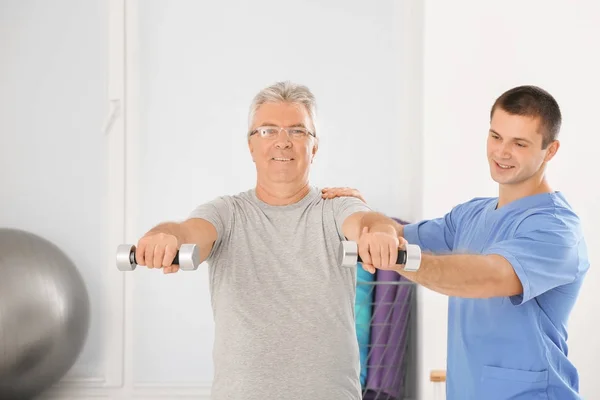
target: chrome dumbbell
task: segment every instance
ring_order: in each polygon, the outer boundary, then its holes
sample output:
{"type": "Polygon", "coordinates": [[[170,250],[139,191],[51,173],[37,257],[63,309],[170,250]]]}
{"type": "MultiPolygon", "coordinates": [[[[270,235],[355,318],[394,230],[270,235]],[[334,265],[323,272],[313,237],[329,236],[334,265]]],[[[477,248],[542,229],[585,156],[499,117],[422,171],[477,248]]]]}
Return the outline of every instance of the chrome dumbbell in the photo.
{"type": "MultiPolygon", "coordinates": [[[[407,250],[399,249],[396,264],[405,265],[404,270],[409,271],[417,271],[421,262],[421,250],[419,246],[409,244],[405,246],[407,250]]],[[[354,267],[357,263],[362,261],[358,253],[358,246],[356,242],[352,241],[341,241],[338,252],[338,258],[342,267],[354,267]]]]}
{"type": "MultiPolygon", "coordinates": [[[[196,270],[200,263],[200,256],[198,246],[194,244],[183,244],[177,252],[173,261],[172,264],[179,265],[180,269],[186,271],[196,270]]],[[[122,244],[117,247],[116,262],[117,268],[121,271],[134,271],[138,265],[135,256],[136,246],[131,244],[122,244]]]]}

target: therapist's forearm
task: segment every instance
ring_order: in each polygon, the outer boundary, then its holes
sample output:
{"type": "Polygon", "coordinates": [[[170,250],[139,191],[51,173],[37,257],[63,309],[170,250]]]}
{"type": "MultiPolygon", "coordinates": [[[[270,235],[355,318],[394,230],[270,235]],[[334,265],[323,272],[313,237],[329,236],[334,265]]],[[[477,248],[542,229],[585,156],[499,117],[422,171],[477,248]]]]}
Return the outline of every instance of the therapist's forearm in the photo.
{"type": "Polygon", "coordinates": [[[496,255],[462,255],[458,254],[448,255],[439,255],[423,254],[419,270],[415,272],[403,271],[402,266],[396,271],[408,279],[437,292],[450,296],[470,298],[487,298],[501,296],[509,296],[522,293],[522,286],[511,265],[503,257],[496,255]]]}

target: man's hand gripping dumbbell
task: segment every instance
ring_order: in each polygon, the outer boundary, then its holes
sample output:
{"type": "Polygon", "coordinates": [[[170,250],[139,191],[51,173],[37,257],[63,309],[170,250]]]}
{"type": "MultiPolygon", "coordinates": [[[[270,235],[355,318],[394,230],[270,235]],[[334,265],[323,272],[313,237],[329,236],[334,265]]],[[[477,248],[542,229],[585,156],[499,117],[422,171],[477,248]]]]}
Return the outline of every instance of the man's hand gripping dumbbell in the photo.
{"type": "Polygon", "coordinates": [[[146,266],[149,268],[162,268],[164,273],[169,273],[176,272],[180,269],[186,271],[196,270],[200,263],[200,255],[198,246],[195,244],[183,244],[178,248],[177,238],[175,236],[161,233],[141,238],[137,248],[131,244],[118,245],[116,259],[117,268],[121,271],[132,271],[136,269],[137,265],[146,266]]]}
{"type": "MultiPolygon", "coordinates": [[[[421,261],[421,250],[419,246],[406,243],[403,245],[404,249],[398,249],[396,261],[396,265],[404,265],[404,271],[418,271],[421,261]]],[[[342,241],[339,246],[339,254],[338,258],[342,267],[354,267],[358,262],[362,263],[363,262],[359,254],[357,242],[351,241],[342,241]]]]}

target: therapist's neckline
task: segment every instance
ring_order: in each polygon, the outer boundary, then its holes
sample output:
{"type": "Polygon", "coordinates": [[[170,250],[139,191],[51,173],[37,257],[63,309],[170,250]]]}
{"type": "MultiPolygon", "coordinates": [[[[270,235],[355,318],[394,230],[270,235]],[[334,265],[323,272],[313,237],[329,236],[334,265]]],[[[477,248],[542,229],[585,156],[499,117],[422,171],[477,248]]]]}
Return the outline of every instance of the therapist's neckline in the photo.
{"type": "Polygon", "coordinates": [[[561,192],[557,190],[554,190],[550,192],[545,192],[528,195],[518,198],[507,203],[500,207],[498,207],[499,201],[499,197],[496,197],[494,202],[492,203],[493,207],[493,211],[499,212],[516,207],[520,207],[525,205],[531,202],[534,202],[541,198],[546,197],[550,197],[555,196],[560,194],[561,192]]]}

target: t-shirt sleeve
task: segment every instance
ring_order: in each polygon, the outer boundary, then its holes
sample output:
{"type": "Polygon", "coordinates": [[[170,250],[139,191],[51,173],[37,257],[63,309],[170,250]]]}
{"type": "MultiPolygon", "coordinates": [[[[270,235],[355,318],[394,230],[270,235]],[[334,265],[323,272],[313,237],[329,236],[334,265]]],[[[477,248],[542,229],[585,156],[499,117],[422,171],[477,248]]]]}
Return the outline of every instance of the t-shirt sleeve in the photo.
{"type": "Polygon", "coordinates": [[[212,224],[215,228],[217,233],[217,238],[207,258],[209,261],[222,245],[223,238],[227,237],[230,233],[232,217],[232,207],[226,196],[222,196],[216,198],[211,201],[198,206],[189,214],[188,218],[200,218],[205,220],[212,224]]]}
{"type": "Polygon", "coordinates": [[[424,251],[435,253],[445,253],[452,252],[454,244],[457,226],[464,213],[466,205],[462,204],[455,207],[449,212],[442,217],[418,222],[410,224],[404,226],[404,237],[408,243],[418,245],[424,251]]]}
{"type": "Polygon", "coordinates": [[[337,231],[340,237],[340,238],[344,238],[342,227],[345,220],[351,215],[357,212],[368,212],[373,210],[370,207],[359,199],[352,197],[337,197],[331,200],[333,203],[333,209],[335,217],[337,231]]]}
{"type": "Polygon", "coordinates": [[[488,254],[496,254],[505,258],[512,266],[523,286],[523,294],[510,297],[512,304],[519,305],[547,291],[562,285],[571,283],[580,275],[582,266],[580,262],[580,247],[582,243],[578,231],[563,220],[551,214],[534,214],[521,222],[513,238],[495,243],[483,253],[488,254]]]}

